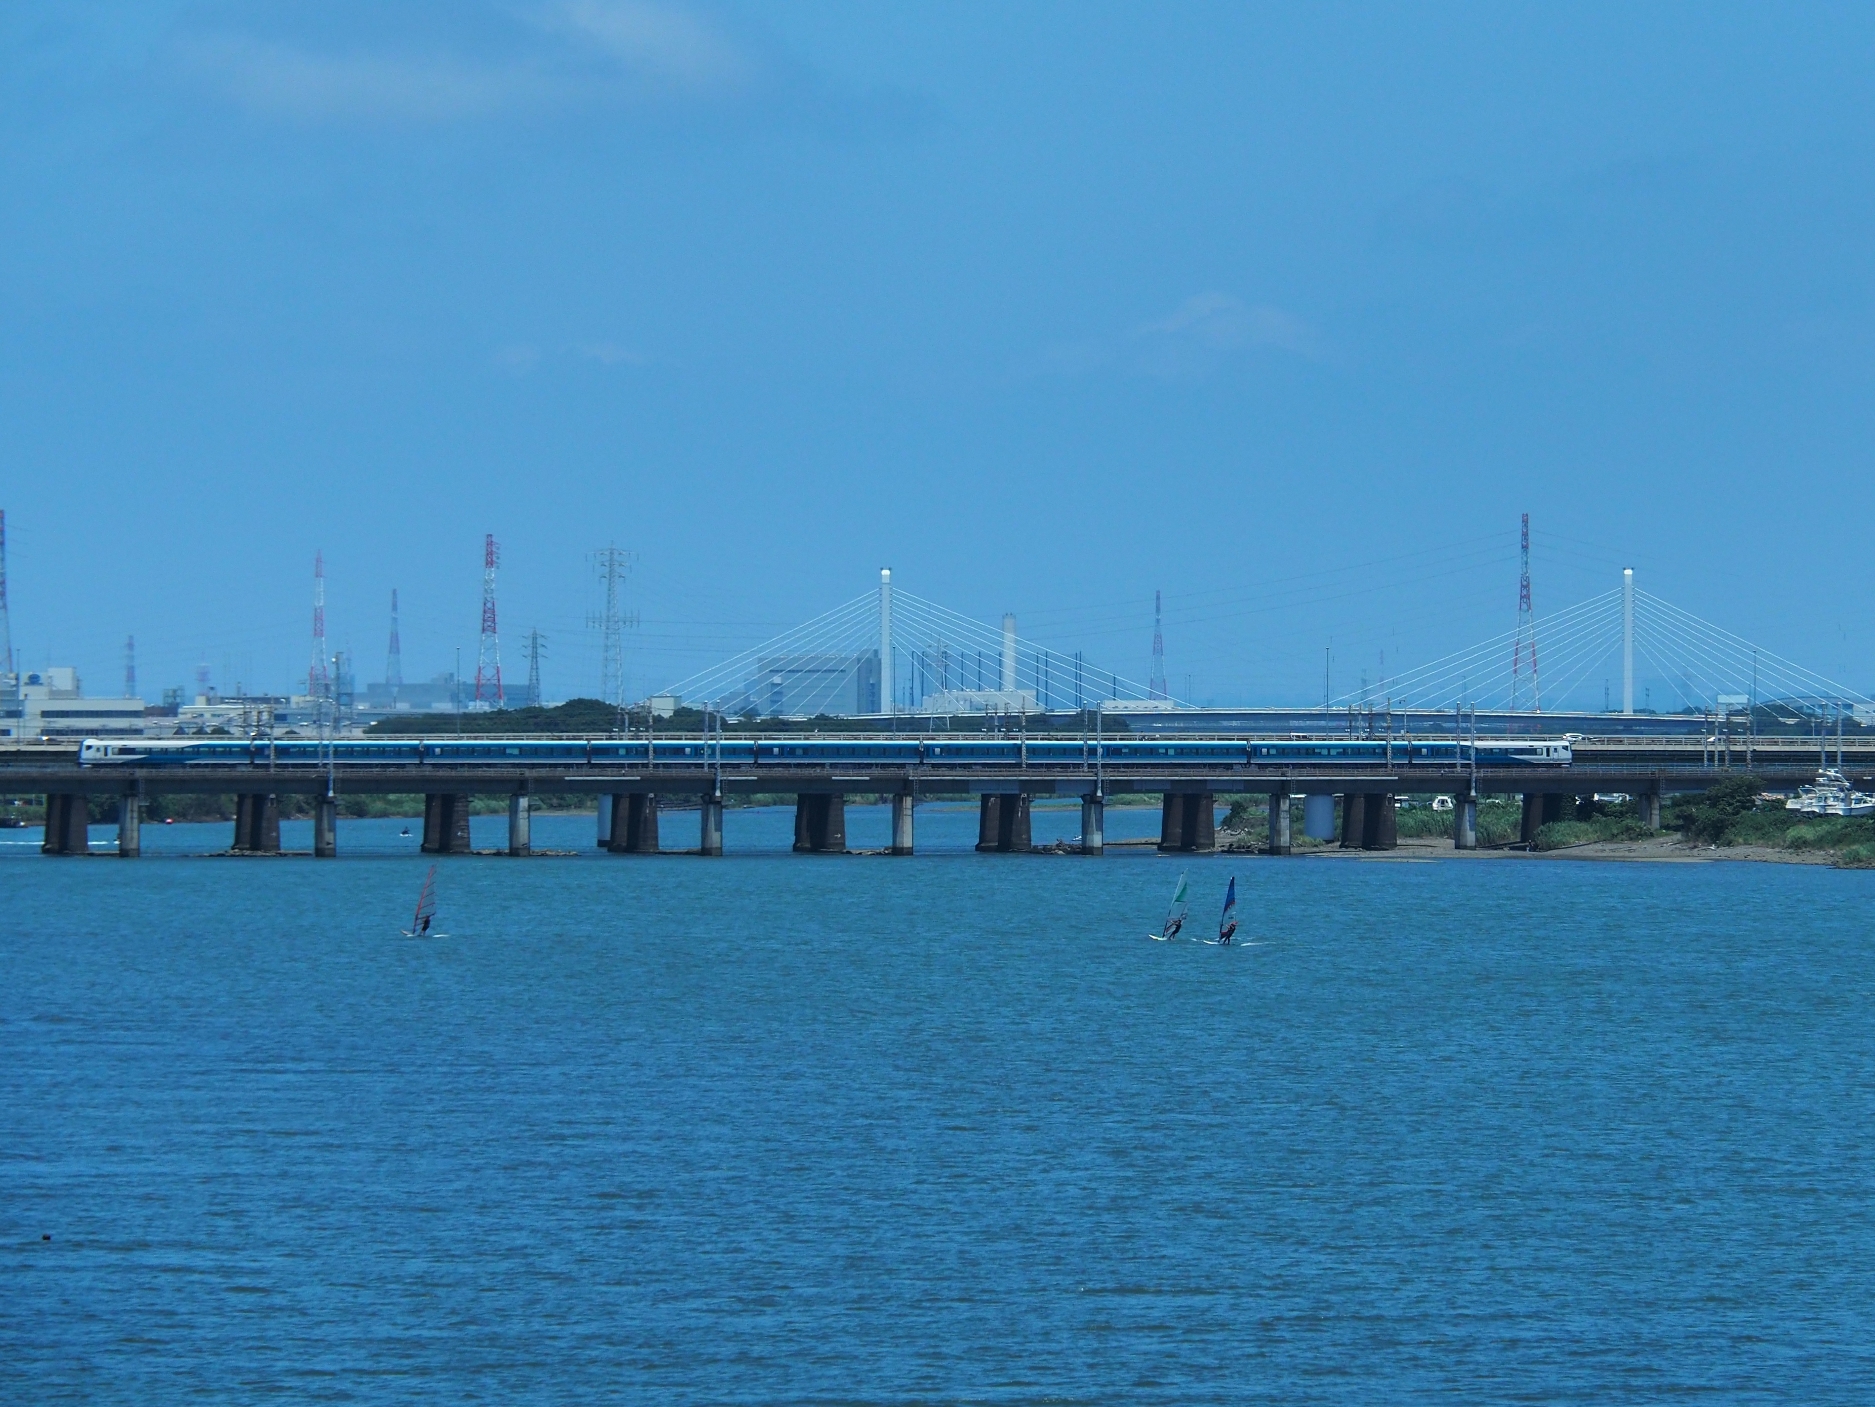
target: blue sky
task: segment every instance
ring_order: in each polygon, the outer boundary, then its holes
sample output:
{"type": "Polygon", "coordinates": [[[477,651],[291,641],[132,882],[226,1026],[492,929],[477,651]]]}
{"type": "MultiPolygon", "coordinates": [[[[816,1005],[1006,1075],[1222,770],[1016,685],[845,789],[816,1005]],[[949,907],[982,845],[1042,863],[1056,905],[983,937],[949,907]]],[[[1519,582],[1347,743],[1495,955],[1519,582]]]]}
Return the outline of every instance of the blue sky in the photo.
{"type": "Polygon", "coordinates": [[[1340,678],[1435,656],[1514,626],[1517,514],[1531,513],[1538,612],[1604,591],[1630,563],[1651,591],[1864,690],[1874,685],[1866,571],[1875,283],[1875,13],[1863,7],[669,5],[591,0],[377,4],[17,4],[0,11],[0,408],[14,644],[28,664],[77,662],[94,693],[114,685],[132,632],[147,695],[209,663],[217,683],[284,689],[307,668],[311,558],[326,554],[329,637],[380,676],[391,587],[401,590],[407,677],[474,659],[482,533],[501,538],[504,656],[512,676],[529,625],[549,634],[548,693],[595,689],[593,548],[635,549],[633,684],[656,687],[870,588],[883,564],[910,590],[1144,678],[1154,589],[1164,590],[1174,691],[1225,702],[1320,698],[1324,645],[1340,678]]]}

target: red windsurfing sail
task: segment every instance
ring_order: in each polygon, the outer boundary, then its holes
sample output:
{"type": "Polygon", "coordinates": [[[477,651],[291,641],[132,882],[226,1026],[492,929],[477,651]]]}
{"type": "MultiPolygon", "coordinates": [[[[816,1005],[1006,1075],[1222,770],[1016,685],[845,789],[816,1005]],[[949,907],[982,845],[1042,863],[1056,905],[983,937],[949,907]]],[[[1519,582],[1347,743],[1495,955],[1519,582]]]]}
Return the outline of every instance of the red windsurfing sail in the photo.
{"type": "Polygon", "coordinates": [[[423,882],[413,919],[413,924],[407,935],[415,937],[425,936],[431,928],[436,910],[435,885],[436,866],[432,864],[423,882]]]}

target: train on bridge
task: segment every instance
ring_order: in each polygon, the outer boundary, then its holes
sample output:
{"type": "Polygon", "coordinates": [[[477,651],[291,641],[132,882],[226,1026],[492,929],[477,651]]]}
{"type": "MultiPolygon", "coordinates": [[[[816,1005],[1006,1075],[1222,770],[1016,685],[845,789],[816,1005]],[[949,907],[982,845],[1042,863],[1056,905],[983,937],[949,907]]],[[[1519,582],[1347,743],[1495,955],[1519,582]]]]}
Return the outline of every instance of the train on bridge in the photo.
{"type": "Polygon", "coordinates": [[[1493,739],[1195,738],[1160,736],[1144,739],[930,737],[636,738],[367,738],[326,741],[305,738],[87,739],[81,744],[79,762],[86,767],[283,768],[513,767],[518,766],[615,767],[856,767],[860,766],[984,768],[1112,766],[1120,768],[1283,767],[1372,769],[1378,766],[1569,766],[1573,759],[1573,739],[1503,738],[1493,739]]]}

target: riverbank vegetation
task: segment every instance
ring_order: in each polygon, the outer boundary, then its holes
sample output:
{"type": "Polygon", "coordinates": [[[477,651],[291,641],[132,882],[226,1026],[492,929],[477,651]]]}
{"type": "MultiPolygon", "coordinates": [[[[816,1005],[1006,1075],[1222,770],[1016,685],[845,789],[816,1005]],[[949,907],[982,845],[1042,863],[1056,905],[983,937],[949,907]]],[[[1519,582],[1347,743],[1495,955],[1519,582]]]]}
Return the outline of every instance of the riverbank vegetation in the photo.
{"type": "Polygon", "coordinates": [[[1832,854],[1837,864],[1849,867],[1875,867],[1875,818],[1807,817],[1787,809],[1781,800],[1763,800],[1759,779],[1744,777],[1728,779],[1698,796],[1674,799],[1665,809],[1664,823],[1682,832],[1691,842],[1725,848],[1746,846],[1832,854]]]}

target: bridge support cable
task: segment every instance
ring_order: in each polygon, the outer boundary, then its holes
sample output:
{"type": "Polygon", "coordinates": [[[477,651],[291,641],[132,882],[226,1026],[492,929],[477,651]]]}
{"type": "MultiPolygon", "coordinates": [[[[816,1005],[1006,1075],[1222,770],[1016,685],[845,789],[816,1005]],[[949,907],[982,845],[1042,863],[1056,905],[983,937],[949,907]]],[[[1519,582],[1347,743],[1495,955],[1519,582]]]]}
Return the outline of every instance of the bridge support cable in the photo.
{"type": "MultiPolygon", "coordinates": [[[[851,656],[877,644],[877,593],[868,592],[717,664],[675,682],[661,692],[730,712],[746,698],[751,682],[757,680],[765,664],[786,658],[851,656]]],[[[803,708],[790,707],[790,711],[819,712],[842,684],[836,677],[808,691],[811,696],[800,699],[803,708]]]]}
{"type": "Polygon", "coordinates": [[[778,710],[795,716],[851,711],[854,673],[869,655],[876,661],[879,712],[922,711],[928,703],[949,713],[1085,709],[1107,699],[1142,700],[1149,692],[1144,682],[1093,665],[1080,655],[1058,651],[884,583],[880,592],[890,589],[889,609],[880,594],[870,592],[667,687],[663,692],[733,713],[768,713],[772,700],[786,700],[778,710]],[[764,693],[765,676],[781,669],[792,669],[787,687],[770,696],[764,693]]]}
{"type": "MultiPolygon", "coordinates": [[[[1508,681],[1503,674],[1502,651],[1515,640],[1515,631],[1503,633],[1390,680],[1386,686],[1396,708],[1423,709],[1448,708],[1460,693],[1473,702],[1495,701],[1502,693],[1508,702],[1508,681]]],[[[1573,660],[1581,635],[1596,636],[1604,631],[1609,601],[1599,597],[1538,619],[1552,659],[1573,660]]],[[[1350,692],[1337,701],[1343,708],[1358,697],[1350,692]]]]}
{"type": "MultiPolygon", "coordinates": [[[[1148,683],[1099,666],[1078,655],[1056,650],[1017,634],[1011,638],[1004,627],[980,621],[898,588],[894,590],[894,633],[915,674],[925,686],[922,695],[1010,692],[1030,695],[1035,708],[1063,711],[1095,707],[1103,700],[1144,700],[1152,695],[1148,683]],[[1013,652],[1013,689],[1006,688],[1004,664],[1013,652]]],[[[1175,707],[1183,701],[1167,698],[1175,707]]]]}
{"type": "MultiPolygon", "coordinates": [[[[1703,702],[1710,705],[1720,692],[1766,700],[1778,700],[1798,704],[1875,703],[1868,695],[1804,667],[1651,594],[1637,590],[1637,631],[1673,648],[1684,675],[1692,675],[1697,665],[1700,689],[1709,695],[1703,702]]],[[[1702,700],[1687,700],[1697,706],[1702,700]]]]}
{"type": "Polygon", "coordinates": [[[1582,632],[1560,650],[1554,644],[1545,648],[1550,663],[1551,695],[1553,700],[1564,701],[1592,677],[1597,669],[1619,654],[1621,647],[1619,615],[1610,622],[1598,622],[1595,630],[1582,632]],[[1559,675],[1562,681],[1559,688],[1555,682],[1559,675]]]}
{"type": "MultiPolygon", "coordinates": [[[[1487,707],[1501,697],[1508,703],[1511,686],[1502,666],[1505,653],[1517,640],[1518,632],[1512,629],[1392,678],[1385,686],[1394,710],[1436,711],[1450,708],[1458,695],[1487,707]]],[[[1537,619],[1534,625],[1542,631],[1552,672],[1581,663],[1585,652],[1599,648],[1604,642],[1618,642],[1620,591],[1616,589],[1537,619]]],[[[1374,702],[1371,691],[1364,699],[1359,691],[1350,691],[1331,701],[1331,707],[1344,709],[1357,704],[1374,702]]],[[[1552,699],[1560,697],[1552,687],[1552,699]]]]}

